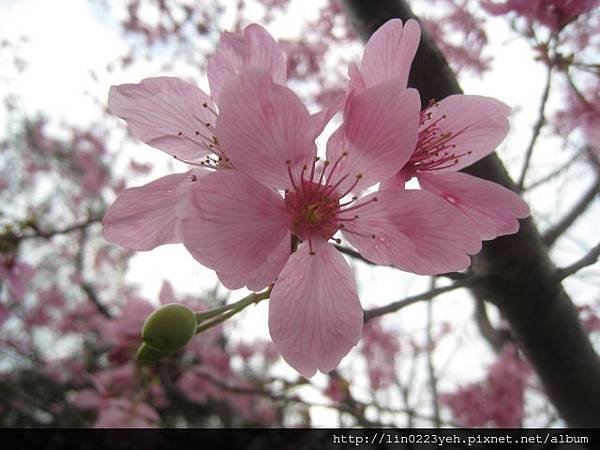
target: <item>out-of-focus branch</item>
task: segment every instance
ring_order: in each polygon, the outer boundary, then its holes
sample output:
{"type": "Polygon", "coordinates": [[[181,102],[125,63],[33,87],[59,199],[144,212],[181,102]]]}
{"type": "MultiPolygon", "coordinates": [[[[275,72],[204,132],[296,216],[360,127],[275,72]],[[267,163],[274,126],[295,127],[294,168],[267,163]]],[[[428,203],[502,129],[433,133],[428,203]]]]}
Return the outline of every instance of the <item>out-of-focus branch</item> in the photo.
{"type": "Polygon", "coordinates": [[[79,247],[76,255],[75,266],[80,279],[82,280],[80,286],[83,291],[90,302],[92,302],[100,313],[108,319],[112,319],[113,317],[109,310],[102,303],[99,299],[95,289],[90,283],[86,282],[83,278],[84,249],[87,238],[87,227],[81,227],[82,232],[78,243],[79,247]]]}
{"type": "MultiPolygon", "coordinates": [[[[436,428],[441,427],[440,411],[440,407],[438,399],[437,379],[433,359],[433,353],[435,345],[432,335],[433,315],[433,302],[429,301],[427,305],[427,315],[426,338],[426,350],[428,374],[429,378],[429,383],[431,394],[431,399],[434,419],[433,423],[436,428]]],[[[435,289],[436,278],[432,277],[431,288],[435,289]]]]}
{"type": "Polygon", "coordinates": [[[74,224],[68,226],[64,228],[59,229],[43,230],[38,227],[37,224],[31,224],[28,226],[34,230],[34,234],[25,234],[21,236],[16,237],[21,240],[38,238],[49,239],[55,236],[59,235],[68,234],[72,232],[84,229],[90,226],[100,222],[102,219],[102,214],[97,216],[93,216],[84,221],[74,224]]]}
{"type": "Polygon", "coordinates": [[[586,211],[598,194],[600,194],[600,177],[597,177],[596,180],[584,195],[576,202],[568,213],[561,219],[544,233],[543,238],[544,243],[547,247],[551,247],[562,234],[586,211]]]}
{"type": "Polygon", "coordinates": [[[545,175],[539,179],[529,184],[522,189],[522,192],[530,191],[544,184],[553,179],[557,176],[571,167],[574,163],[580,159],[581,155],[581,150],[575,153],[568,161],[556,169],[545,175]]]}
{"type": "Polygon", "coordinates": [[[496,353],[500,353],[505,344],[509,341],[510,335],[502,330],[496,329],[491,322],[487,313],[486,304],[482,299],[475,299],[475,321],[481,334],[490,345],[496,353]]]}
{"type": "Polygon", "coordinates": [[[339,244],[334,244],[335,247],[342,253],[354,259],[356,259],[366,264],[373,266],[377,265],[376,264],[370,261],[365,258],[358,252],[350,248],[343,246],[339,244]]]}
{"type": "Polygon", "coordinates": [[[400,309],[420,301],[430,300],[439,295],[445,293],[452,291],[465,286],[469,282],[466,280],[458,281],[451,285],[432,289],[428,291],[393,302],[387,305],[370,309],[365,311],[364,316],[365,322],[377,317],[397,311],[400,309]]]}
{"type": "Polygon", "coordinates": [[[524,186],[525,180],[537,140],[546,121],[545,116],[545,109],[549,96],[552,77],[552,65],[548,64],[547,68],[546,81],[540,102],[538,112],[538,117],[533,129],[531,138],[525,153],[525,157],[520,176],[517,182],[517,187],[518,191],[522,191],[524,186]]]}
{"type": "Polygon", "coordinates": [[[556,279],[560,281],[574,274],[583,268],[595,264],[598,260],[600,256],[600,243],[594,247],[583,257],[579,260],[572,264],[563,268],[556,269],[556,279]]]}
{"type": "MultiPolygon", "coordinates": [[[[532,218],[521,221],[519,233],[485,242],[481,252],[473,258],[472,272],[481,281],[470,287],[476,298],[488,299],[496,304],[510,325],[512,333],[536,371],[549,397],[568,424],[574,427],[595,427],[600,418],[600,361],[579,321],[576,309],[561,285],[556,282],[555,268],[532,218]]],[[[447,62],[426,31],[419,45],[408,83],[419,90],[423,107],[433,98],[440,100],[450,95],[462,92],[447,62]]],[[[357,31],[365,40],[379,27],[391,18],[409,19],[414,17],[405,0],[342,0],[357,31]]],[[[463,170],[467,173],[494,182],[514,191],[516,187],[496,154],[492,154],[463,170]]]]}

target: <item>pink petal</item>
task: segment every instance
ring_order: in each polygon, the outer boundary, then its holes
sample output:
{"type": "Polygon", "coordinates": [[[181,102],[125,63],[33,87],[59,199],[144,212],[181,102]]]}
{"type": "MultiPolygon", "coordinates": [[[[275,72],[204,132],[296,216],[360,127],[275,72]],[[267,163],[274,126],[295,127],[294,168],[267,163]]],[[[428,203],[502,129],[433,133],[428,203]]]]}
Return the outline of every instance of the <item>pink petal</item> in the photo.
{"type": "Polygon", "coordinates": [[[103,236],[109,241],[127,248],[137,250],[150,250],[160,245],[181,242],[176,232],[176,226],[188,204],[189,198],[194,181],[209,172],[202,170],[193,170],[185,173],[167,175],[143,186],[130,188],[122,191],[103,218],[103,236]]]}
{"type": "Polygon", "coordinates": [[[269,327],[271,336],[276,347],[286,361],[306,378],[313,376],[317,370],[328,372],[336,368],[342,359],[357,343],[360,337],[363,320],[363,312],[356,291],[356,286],[351,269],[341,254],[325,241],[315,241],[313,248],[315,255],[311,255],[307,244],[303,244],[289,259],[275,285],[269,303],[269,327]]]}
{"type": "Polygon", "coordinates": [[[418,92],[413,89],[403,89],[397,81],[385,82],[348,97],[344,113],[344,123],[330,138],[327,145],[327,159],[333,164],[340,159],[333,182],[348,174],[344,187],[354,182],[358,173],[363,176],[355,190],[365,188],[383,180],[388,179],[402,168],[411,156],[416,144],[420,111],[420,102],[418,92]],[[347,156],[341,156],[347,151],[347,156]]]}
{"type": "Polygon", "coordinates": [[[239,74],[251,67],[252,68],[268,72],[275,83],[285,85],[287,78],[287,70],[284,53],[279,45],[264,28],[256,24],[251,24],[246,27],[243,34],[226,32],[222,34],[216,52],[208,61],[207,70],[211,94],[220,106],[220,92],[228,77],[234,74],[239,74]]]}
{"type": "Polygon", "coordinates": [[[478,234],[466,217],[446,202],[435,196],[424,191],[416,190],[407,190],[402,192],[380,191],[367,196],[359,202],[369,204],[354,211],[359,217],[357,221],[347,223],[343,231],[345,237],[364,257],[377,264],[395,266],[403,270],[423,275],[430,275],[467,269],[471,262],[468,255],[477,253],[481,247],[481,241],[478,234]]]}
{"type": "Polygon", "coordinates": [[[202,178],[194,185],[190,215],[184,219],[181,226],[182,240],[188,250],[200,263],[215,270],[224,285],[231,290],[246,286],[252,290],[258,290],[273,282],[283,267],[290,253],[291,243],[289,228],[289,219],[282,199],[277,193],[239,172],[231,170],[222,170],[202,178]]]}
{"type": "Polygon", "coordinates": [[[418,175],[419,182],[422,188],[445,199],[472,220],[473,225],[484,240],[490,240],[502,235],[513,234],[517,232],[519,228],[518,218],[526,218],[529,214],[529,209],[526,203],[514,192],[495,183],[458,172],[433,174],[423,173],[418,175]]]}
{"type": "Polygon", "coordinates": [[[395,79],[402,87],[406,87],[411,66],[414,57],[419,43],[421,32],[418,22],[412,19],[407,21],[404,28],[400,19],[392,19],[387,22],[376,31],[367,42],[361,64],[362,78],[366,87],[370,87],[379,83],[395,79]]]}
{"type": "Polygon", "coordinates": [[[458,163],[446,169],[442,169],[438,171],[456,171],[473,163],[493,152],[506,136],[509,130],[509,123],[507,118],[510,113],[510,108],[505,104],[493,98],[473,95],[452,95],[439,102],[438,106],[431,109],[431,121],[426,122],[426,125],[440,119],[438,125],[441,133],[451,132],[457,135],[449,143],[455,146],[451,151],[457,155],[465,154],[458,159],[458,163]]]}
{"type": "Polygon", "coordinates": [[[407,173],[405,170],[401,170],[390,178],[380,183],[379,188],[380,191],[386,190],[395,191],[405,191],[406,182],[410,179],[407,173]]]}
{"type": "Polygon", "coordinates": [[[201,105],[205,103],[212,105],[212,101],[203,91],[191,84],[177,78],[167,77],[147,78],[138,84],[125,84],[111,87],[109,95],[108,106],[112,113],[126,120],[133,135],[145,143],[182,159],[198,159],[210,153],[204,145],[205,140],[197,132],[208,136],[205,123],[215,123],[215,116],[206,108],[201,105]]]}
{"type": "Polygon", "coordinates": [[[217,123],[217,132],[221,145],[237,170],[244,172],[269,187],[284,189],[291,186],[288,170],[288,160],[295,178],[298,181],[303,165],[310,165],[316,155],[315,139],[323,127],[324,118],[320,116],[312,117],[302,102],[294,92],[283,86],[275,84],[267,74],[255,72],[248,72],[241,76],[231,77],[221,92],[221,108],[217,123]]]}

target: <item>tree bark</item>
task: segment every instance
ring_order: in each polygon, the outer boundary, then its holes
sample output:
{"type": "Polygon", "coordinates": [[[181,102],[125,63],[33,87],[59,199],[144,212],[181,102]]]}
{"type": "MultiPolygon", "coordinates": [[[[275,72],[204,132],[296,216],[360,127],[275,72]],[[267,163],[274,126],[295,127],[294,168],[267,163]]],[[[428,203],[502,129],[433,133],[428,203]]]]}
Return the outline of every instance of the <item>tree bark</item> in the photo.
{"type": "MultiPolygon", "coordinates": [[[[540,234],[531,218],[521,221],[520,232],[484,243],[482,251],[473,257],[472,271],[481,281],[471,288],[477,298],[487,300],[497,305],[509,323],[515,338],[540,378],[548,396],[564,420],[572,427],[597,427],[600,423],[600,361],[579,321],[575,307],[555,276],[556,268],[550,259],[540,234]]],[[[425,30],[410,72],[409,84],[419,90],[423,106],[433,98],[440,100],[451,94],[463,93],[446,60],[425,30]]],[[[357,32],[365,41],[379,27],[391,18],[410,19],[414,16],[405,0],[342,0],[357,32]]],[[[495,153],[464,169],[466,173],[498,183],[515,191],[515,185],[495,153]]]]}

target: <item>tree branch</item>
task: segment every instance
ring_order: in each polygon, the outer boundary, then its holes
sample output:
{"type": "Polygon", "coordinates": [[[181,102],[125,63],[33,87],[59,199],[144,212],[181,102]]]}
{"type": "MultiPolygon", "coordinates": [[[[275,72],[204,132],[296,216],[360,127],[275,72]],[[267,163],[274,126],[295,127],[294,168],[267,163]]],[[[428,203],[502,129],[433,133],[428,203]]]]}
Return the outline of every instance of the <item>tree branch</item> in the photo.
{"type": "Polygon", "coordinates": [[[551,247],[560,236],[586,211],[598,194],[600,194],[600,177],[598,177],[594,183],[585,194],[572,208],[565,216],[544,233],[543,238],[544,243],[547,247],[551,247]]]}
{"type": "Polygon", "coordinates": [[[589,251],[584,257],[572,264],[566,267],[557,269],[556,272],[556,278],[558,282],[572,275],[580,270],[585,267],[595,264],[598,260],[600,256],[600,243],[599,243],[589,251]]]}
{"type": "Polygon", "coordinates": [[[352,258],[359,260],[364,263],[372,266],[376,266],[376,264],[370,261],[365,258],[358,252],[350,248],[343,246],[339,244],[334,244],[335,247],[342,253],[352,258]]]}
{"type": "Polygon", "coordinates": [[[61,229],[45,230],[41,230],[35,223],[29,226],[34,230],[35,234],[29,234],[18,236],[18,239],[21,240],[37,238],[49,239],[57,235],[68,234],[74,231],[81,230],[86,228],[94,224],[99,223],[102,219],[102,215],[98,216],[93,216],[82,222],[71,225],[61,229]]]}
{"type": "Polygon", "coordinates": [[[552,65],[548,63],[547,70],[547,76],[545,85],[539,107],[538,114],[538,118],[534,126],[531,138],[527,149],[525,153],[525,157],[520,176],[517,183],[517,188],[519,192],[523,190],[525,180],[537,140],[546,121],[545,118],[545,108],[549,97],[552,75],[552,65]]]}
{"type": "Polygon", "coordinates": [[[487,313],[486,304],[482,299],[475,299],[475,321],[481,334],[498,355],[507,342],[510,341],[510,335],[504,330],[495,328],[491,322],[487,313]]]}
{"type": "MultiPolygon", "coordinates": [[[[539,376],[551,401],[569,425],[575,427],[595,427],[600,419],[600,361],[579,321],[575,307],[555,277],[555,268],[533,220],[529,218],[521,222],[520,232],[484,243],[481,253],[473,257],[472,272],[481,281],[470,287],[477,298],[493,300],[509,323],[513,334],[539,376]]],[[[408,83],[419,90],[423,106],[433,98],[440,100],[452,94],[462,93],[458,83],[445,59],[426,31],[419,45],[408,83]]],[[[342,0],[357,30],[365,40],[380,26],[388,20],[396,17],[405,20],[415,17],[404,0],[342,0]]],[[[514,191],[516,187],[495,153],[464,169],[466,173],[495,182],[514,191]]]]}
{"type": "MultiPolygon", "coordinates": [[[[433,353],[435,346],[432,335],[433,315],[433,302],[429,301],[427,305],[426,343],[427,352],[426,356],[428,372],[429,384],[431,392],[431,398],[433,413],[433,426],[439,429],[441,425],[440,412],[440,407],[438,398],[437,379],[433,358],[433,353]]],[[[431,282],[431,288],[435,289],[436,278],[432,277],[431,282]]]]}
{"type": "Polygon", "coordinates": [[[463,281],[458,281],[451,285],[443,287],[431,289],[431,290],[413,296],[407,297],[401,300],[383,306],[370,309],[364,312],[364,321],[366,322],[374,318],[391,313],[417,302],[426,300],[430,300],[439,295],[445,293],[452,291],[465,286],[467,284],[467,280],[461,280],[463,281]]]}

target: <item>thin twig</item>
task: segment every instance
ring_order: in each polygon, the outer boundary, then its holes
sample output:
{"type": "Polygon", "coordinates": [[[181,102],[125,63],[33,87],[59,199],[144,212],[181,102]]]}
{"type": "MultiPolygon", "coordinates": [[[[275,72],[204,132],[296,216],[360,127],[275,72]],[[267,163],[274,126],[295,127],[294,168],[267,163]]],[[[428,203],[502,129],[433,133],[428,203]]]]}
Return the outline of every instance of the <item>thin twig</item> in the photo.
{"type": "Polygon", "coordinates": [[[597,177],[596,180],[581,199],[577,201],[570,211],[554,225],[544,233],[543,238],[544,243],[547,247],[551,247],[562,234],[586,211],[598,194],[600,194],[600,177],[597,177]]]}
{"type": "Polygon", "coordinates": [[[378,265],[374,263],[373,262],[366,259],[358,252],[352,249],[338,244],[334,244],[335,247],[342,253],[355,259],[357,259],[361,261],[366,264],[373,266],[378,265]]]}
{"type": "Polygon", "coordinates": [[[402,308],[417,302],[431,299],[441,294],[452,291],[465,286],[468,280],[466,279],[454,282],[452,285],[432,289],[426,292],[405,298],[380,307],[373,308],[365,311],[364,316],[365,322],[377,317],[397,311],[402,308]]]}
{"type": "Polygon", "coordinates": [[[549,96],[551,84],[552,70],[552,66],[550,63],[547,67],[547,75],[546,82],[540,103],[538,113],[538,118],[534,126],[532,136],[525,154],[525,158],[521,174],[517,182],[517,187],[518,191],[522,191],[527,173],[530,163],[535,145],[545,123],[545,108],[549,96]]]}
{"type": "Polygon", "coordinates": [[[584,257],[572,264],[563,268],[556,269],[555,275],[557,280],[561,281],[568,277],[572,275],[581,269],[588,266],[595,264],[598,260],[600,256],[600,243],[599,243],[589,251],[584,257]]]}
{"type": "MultiPolygon", "coordinates": [[[[431,399],[433,410],[433,423],[436,428],[440,428],[441,424],[439,403],[438,398],[437,381],[433,359],[433,354],[434,344],[432,335],[433,313],[433,302],[429,301],[427,305],[426,345],[427,351],[427,363],[429,379],[429,383],[431,392],[431,399]]],[[[435,289],[436,281],[436,277],[431,277],[431,290],[435,289]]]]}
{"type": "Polygon", "coordinates": [[[579,150],[564,164],[560,167],[545,175],[539,179],[529,184],[523,188],[522,192],[527,192],[532,190],[544,184],[553,179],[560,174],[572,166],[581,156],[581,150],[579,150]]]}
{"type": "Polygon", "coordinates": [[[15,237],[20,240],[39,238],[49,239],[57,235],[67,234],[79,230],[84,229],[88,227],[101,221],[103,217],[100,216],[96,217],[91,217],[86,220],[82,222],[71,225],[62,229],[44,230],[39,229],[36,225],[30,226],[36,232],[33,234],[28,234],[15,237]]]}

